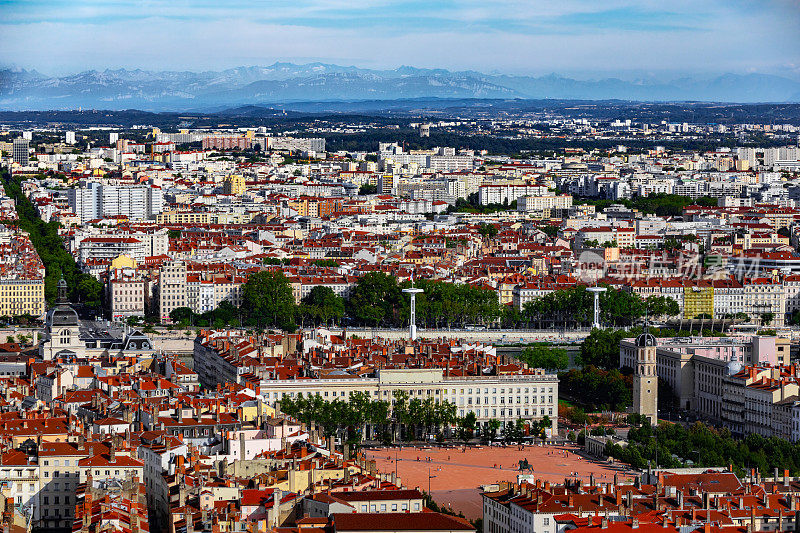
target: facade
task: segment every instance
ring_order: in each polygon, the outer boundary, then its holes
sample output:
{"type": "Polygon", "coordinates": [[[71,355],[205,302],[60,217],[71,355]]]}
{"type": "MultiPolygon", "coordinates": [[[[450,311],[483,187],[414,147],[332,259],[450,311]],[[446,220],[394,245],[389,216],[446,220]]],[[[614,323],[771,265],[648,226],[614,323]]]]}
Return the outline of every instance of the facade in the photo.
{"type": "Polygon", "coordinates": [[[106,284],[108,306],[112,319],[118,320],[133,316],[145,316],[146,292],[145,281],[137,276],[131,269],[114,269],[109,272],[109,277],[106,284]]]}
{"type": "Polygon", "coordinates": [[[187,275],[186,264],[181,261],[176,261],[164,265],[160,270],[158,289],[159,314],[162,322],[170,322],[170,313],[175,309],[188,306],[187,275]]]}

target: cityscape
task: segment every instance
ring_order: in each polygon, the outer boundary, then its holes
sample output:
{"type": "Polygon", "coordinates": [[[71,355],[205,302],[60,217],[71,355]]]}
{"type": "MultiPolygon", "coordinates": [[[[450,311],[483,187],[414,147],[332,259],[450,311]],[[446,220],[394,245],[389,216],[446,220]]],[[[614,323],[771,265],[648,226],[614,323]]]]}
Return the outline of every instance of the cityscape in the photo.
{"type": "Polygon", "coordinates": [[[392,0],[355,6],[340,2],[150,3],[78,1],[69,7],[47,0],[3,3],[0,41],[9,58],[0,68],[0,517],[4,533],[561,533],[615,532],[738,533],[800,531],[800,55],[800,10],[792,2],[764,2],[758,13],[741,3],[564,3],[461,0],[420,5],[392,0]]]}

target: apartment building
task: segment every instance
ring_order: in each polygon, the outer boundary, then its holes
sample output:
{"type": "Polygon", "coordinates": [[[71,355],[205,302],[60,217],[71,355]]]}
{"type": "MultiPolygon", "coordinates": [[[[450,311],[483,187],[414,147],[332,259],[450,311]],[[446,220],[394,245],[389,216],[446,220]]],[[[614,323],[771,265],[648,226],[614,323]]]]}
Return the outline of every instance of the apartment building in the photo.
{"type": "Polygon", "coordinates": [[[572,206],[573,196],[568,195],[528,196],[524,196],[517,199],[517,209],[519,212],[532,213],[544,213],[549,214],[551,210],[558,209],[568,209],[572,206]]]}
{"type": "Polygon", "coordinates": [[[108,262],[122,255],[127,256],[137,262],[142,261],[147,255],[147,249],[144,242],[132,237],[89,237],[80,241],[78,249],[78,263],[85,264],[90,260],[104,262],[108,262]]]}
{"type": "Polygon", "coordinates": [[[81,223],[106,217],[124,216],[131,220],[138,220],[151,219],[163,210],[164,204],[162,188],[144,185],[110,185],[97,182],[90,182],[81,187],[74,188],[67,190],[67,197],[70,209],[80,218],[81,223]]]}
{"type": "Polygon", "coordinates": [[[0,492],[4,498],[11,499],[15,507],[29,515],[32,523],[39,523],[42,510],[39,498],[39,493],[41,488],[40,479],[39,458],[35,455],[12,449],[0,453],[0,492]]]}
{"type": "Polygon", "coordinates": [[[146,307],[147,296],[146,283],[134,269],[113,269],[109,271],[106,286],[108,310],[112,319],[117,320],[124,319],[131,316],[144,316],[146,307]]]}
{"type": "Polygon", "coordinates": [[[45,268],[28,235],[22,232],[2,231],[0,235],[0,316],[17,316],[27,314],[36,317],[42,317],[45,312],[44,286],[45,268]]]}
{"type": "Polygon", "coordinates": [[[162,266],[159,273],[158,292],[159,314],[162,322],[170,322],[170,313],[175,309],[188,306],[187,277],[187,270],[185,262],[181,261],[173,261],[162,266]]]}

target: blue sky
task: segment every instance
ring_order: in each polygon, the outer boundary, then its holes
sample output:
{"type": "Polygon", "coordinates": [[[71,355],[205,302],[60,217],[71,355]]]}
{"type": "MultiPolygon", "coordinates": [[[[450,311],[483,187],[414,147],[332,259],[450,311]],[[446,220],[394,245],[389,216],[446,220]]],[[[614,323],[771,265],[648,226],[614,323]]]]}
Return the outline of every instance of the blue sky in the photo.
{"type": "Polygon", "coordinates": [[[400,65],[521,74],[544,74],[553,72],[587,78],[611,75],[635,77],[765,72],[800,78],[800,1],[796,0],[446,0],[442,1],[344,0],[249,0],[137,0],[0,0],[0,60],[4,65],[35,69],[48,74],[65,74],[89,69],[126,68],[200,70],[269,64],[276,61],[319,61],[372,68],[395,68],[400,65]]]}

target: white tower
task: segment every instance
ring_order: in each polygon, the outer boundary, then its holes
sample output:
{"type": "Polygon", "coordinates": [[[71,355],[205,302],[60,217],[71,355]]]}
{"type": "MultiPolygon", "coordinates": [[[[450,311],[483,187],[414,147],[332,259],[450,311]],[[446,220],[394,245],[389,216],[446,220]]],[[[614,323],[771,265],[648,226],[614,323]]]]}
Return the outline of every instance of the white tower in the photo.
{"type": "Polygon", "coordinates": [[[592,328],[600,328],[600,316],[599,297],[600,293],[606,292],[607,289],[604,287],[591,287],[586,290],[594,295],[594,312],[592,328]]]}
{"type": "Polygon", "coordinates": [[[413,287],[407,288],[401,291],[410,295],[410,322],[409,331],[411,340],[415,341],[417,337],[417,330],[415,320],[416,310],[415,299],[417,294],[424,292],[423,289],[413,287]]]}

